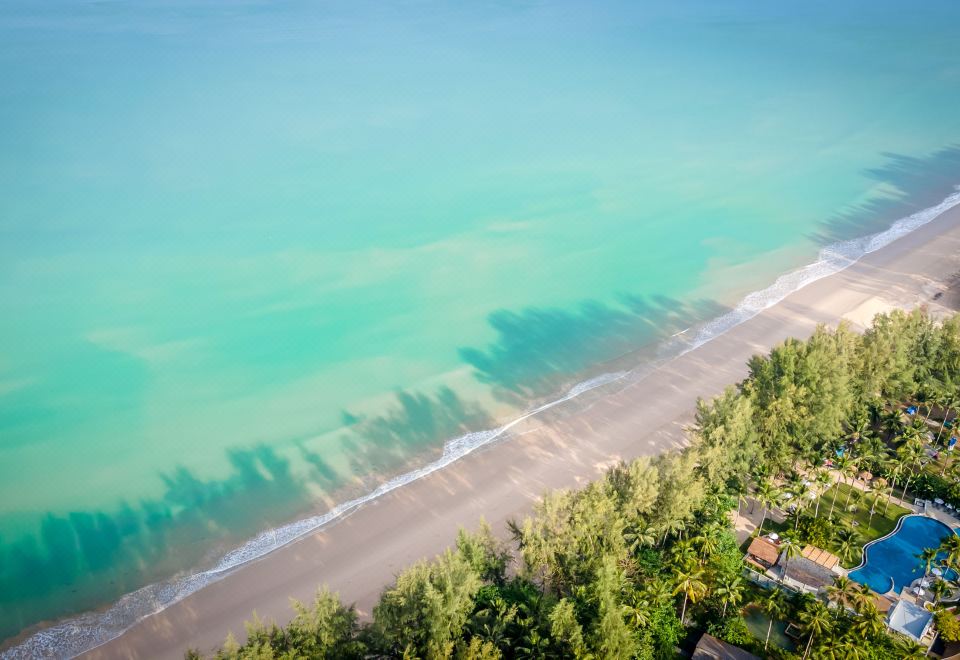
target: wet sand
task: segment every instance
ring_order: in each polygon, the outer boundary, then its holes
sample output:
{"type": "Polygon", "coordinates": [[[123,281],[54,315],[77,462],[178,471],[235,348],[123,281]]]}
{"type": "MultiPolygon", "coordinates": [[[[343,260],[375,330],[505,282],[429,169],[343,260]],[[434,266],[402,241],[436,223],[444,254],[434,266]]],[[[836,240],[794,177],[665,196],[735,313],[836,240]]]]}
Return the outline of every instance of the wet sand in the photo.
{"type": "Polygon", "coordinates": [[[657,453],[684,443],[684,427],[692,421],[696,397],[709,397],[746,376],[746,359],[791,336],[807,337],[818,323],[835,324],[844,317],[860,329],[879,311],[925,305],[935,314],[944,314],[960,299],[953,285],[960,270],[960,207],[955,207],[924,227],[870,255],[848,269],[810,284],[757,316],[704,345],[660,367],[642,379],[626,379],[615,386],[592,392],[547,414],[526,420],[511,439],[472,453],[455,464],[383,496],[328,527],[246,566],[157,614],[144,619],[120,637],[82,656],[90,658],[180,658],[188,647],[208,652],[220,644],[229,631],[242,638],[243,624],[256,610],[262,618],[283,623],[291,617],[290,598],[309,600],[318,586],[325,584],[367,614],[381,591],[401,569],[423,557],[433,556],[452,543],[459,526],[474,527],[482,515],[503,535],[505,521],[524,514],[546,489],[576,486],[594,478],[615,460],[657,453]]]}

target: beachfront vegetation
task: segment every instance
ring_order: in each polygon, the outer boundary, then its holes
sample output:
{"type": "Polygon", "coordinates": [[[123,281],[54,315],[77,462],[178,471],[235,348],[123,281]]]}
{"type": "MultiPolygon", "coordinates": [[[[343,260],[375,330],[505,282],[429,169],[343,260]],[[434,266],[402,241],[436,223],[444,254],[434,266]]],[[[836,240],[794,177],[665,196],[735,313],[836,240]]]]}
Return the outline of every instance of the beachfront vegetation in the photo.
{"type": "Polygon", "coordinates": [[[790,340],[749,361],[749,378],[710,401],[699,401],[688,449],[620,464],[581,490],[548,492],[528,518],[510,523],[505,543],[485,524],[475,533],[461,532],[454,549],[405,571],[383,593],[370,622],[360,622],[355,611],[324,590],[311,606],[298,606],[295,619],[285,627],[253,622],[242,645],[229,639],[217,658],[374,657],[433,658],[671,658],[706,632],[767,657],[915,658],[917,646],[888,632],[871,592],[842,579],[820,598],[781,591],[777,584],[750,584],[731,524],[746,505],[759,507],[765,522],[779,511],[782,547],[788,562],[805,542],[833,549],[848,564],[858,562],[861,544],[889,530],[902,511],[892,499],[919,488],[937,442],[947,442],[944,424],[955,412],[960,374],[960,317],[937,323],[921,312],[880,315],[867,333],[819,328],[808,341],[790,340]],[[779,648],[769,636],[776,621],[791,621],[798,633],[796,649],[779,648]],[[765,637],[752,635],[742,615],[746,606],[762,609],[769,621],[765,637]],[[913,418],[901,413],[907,403],[921,406],[913,418]]]}

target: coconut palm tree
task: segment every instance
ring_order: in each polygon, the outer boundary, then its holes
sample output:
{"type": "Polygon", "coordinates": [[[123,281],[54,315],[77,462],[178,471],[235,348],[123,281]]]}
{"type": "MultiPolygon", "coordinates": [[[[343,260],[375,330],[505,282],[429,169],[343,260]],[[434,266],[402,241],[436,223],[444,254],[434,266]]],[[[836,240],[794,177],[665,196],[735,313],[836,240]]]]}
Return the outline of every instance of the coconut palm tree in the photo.
{"type": "Polygon", "coordinates": [[[861,440],[872,436],[873,432],[871,427],[869,418],[866,416],[861,416],[856,419],[851,421],[846,435],[846,439],[853,443],[859,442],[861,440]]]}
{"type": "Polygon", "coordinates": [[[915,435],[908,438],[898,451],[898,453],[906,462],[909,470],[905,479],[903,491],[901,495],[901,501],[905,499],[906,492],[912,479],[916,473],[916,468],[920,466],[925,455],[922,443],[918,436],[915,435]]]}
{"type": "Polygon", "coordinates": [[[834,469],[840,474],[834,487],[834,495],[831,504],[829,516],[832,518],[838,494],[840,489],[838,485],[842,482],[845,482],[845,478],[849,472],[850,473],[853,462],[850,457],[844,455],[837,458],[834,462],[834,469]]]}
{"type": "Polygon", "coordinates": [[[657,533],[655,527],[649,527],[631,526],[624,531],[624,538],[631,554],[635,553],[640,547],[650,547],[654,546],[657,540],[657,533]]]}
{"type": "Polygon", "coordinates": [[[825,606],[819,601],[814,601],[810,606],[806,608],[800,613],[799,618],[803,628],[808,635],[808,640],[803,657],[804,660],[808,657],[811,647],[816,636],[828,633],[832,628],[833,622],[825,606]]]}
{"type": "Polygon", "coordinates": [[[902,413],[895,405],[892,409],[882,414],[881,419],[881,427],[888,433],[888,437],[892,439],[901,433],[903,429],[902,413]]]}
{"type": "Polygon", "coordinates": [[[635,627],[641,629],[646,627],[651,621],[650,616],[656,609],[651,602],[647,593],[643,590],[634,590],[627,595],[622,610],[623,613],[635,627]]]}
{"type": "Polygon", "coordinates": [[[763,611],[768,618],[768,629],[764,644],[764,651],[768,648],[769,641],[774,621],[782,618],[787,614],[788,608],[786,600],[782,591],[776,587],[768,591],[762,602],[763,611]]]}
{"type": "Polygon", "coordinates": [[[889,489],[884,507],[884,514],[886,514],[895,489],[896,483],[905,469],[904,464],[895,457],[891,457],[885,461],[885,466],[889,479],[889,489]]]}
{"type": "Polygon", "coordinates": [[[689,564],[681,567],[675,572],[674,579],[675,584],[674,595],[683,593],[683,602],[680,620],[685,626],[685,614],[688,602],[696,603],[707,591],[707,587],[703,580],[705,573],[699,565],[693,564],[689,564]]]}
{"type": "Polygon", "coordinates": [[[836,578],[834,584],[827,588],[828,598],[837,605],[837,617],[843,609],[848,607],[852,608],[855,601],[854,598],[857,588],[857,584],[846,576],[842,575],[836,578]]]}
{"type": "Polygon", "coordinates": [[[814,480],[817,486],[817,499],[815,513],[815,518],[818,517],[822,496],[832,482],[832,479],[829,473],[825,470],[820,469],[816,471],[814,480]]]}
{"type": "Polygon", "coordinates": [[[783,566],[780,581],[782,584],[786,577],[788,564],[790,559],[801,555],[800,545],[793,540],[787,537],[781,537],[781,541],[780,545],[781,551],[781,555],[783,559],[783,566]]]}
{"type": "Polygon", "coordinates": [[[943,600],[951,593],[951,589],[948,583],[942,579],[937,579],[931,587],[931,591],[935,598],[935,602],[939,602],[943,600]]]}
{"type": "Polygon", "coordinates": [[[735,529],[739,524],[739,519],[741,515],[741,508],[743,504],[747,502],[747,494],[742,492],[735,493],[737,501],[737,510],[734,525],[735,529]]]}
{"type": "Polygon", "coordinates": [[[854,480],[857,474],[858,468],[860,461],[859,457],[850,457],[843,468],[843,474],[850,479],[849,489],[845,503],[844,508],[849,508],[849,504],[850,498],[855,489],[854,486],[854,480]]]}
{"type": "Polygon", "coordinates": [[[925,548],[915,557],[921,561],[921,565],[924,566],[924,577],[927,577],[930,573],[932,566],[936,563],[939,552],[939,548],[925,548]]]}
{"type": "Polygon", "coordinates": [[[927,649],[926,649],[912,640],[902,635],[896,635],[893,642],[897,652],[897,657],[901,660],[927,660],[927,649]]]}
{"type": "Polygon", "coordinates": [[[860,585],[853,596],[854,608],[859,614],[869,610],[871,606],[876,607],[876,604],[874,592],[866,585],[860,585]]]}
{"type": "Polygon", "coordinates": [[[710,523],[701,529],[701,534],[694,540],[694,544],[700,547],[701,551],[701,564],[705,563],[708,557],[714,554],[720,546],[722,528],[715,523],[710,523]]]}
{"type": "Polygon", "coordinates": [[[948,393],[942,393],[939,403],[944,413],[935,441],[935,444],[939,444],[941,435],[945,429],[949,418],[950,411],[955,408],[960,404],[960,399],[956,394],[948,393]]]}
{"type": "Polygon", "coordinates": [[[762,532],[763,524],[771,508],[778,500],[780,494],[770,481],[763,480],[758,486],[756,490],[755,496],[758,502],[762,505],[763,509],[761,520],[758,527],[758,531],[762,532]]]}
{"type": "Polygon", "coordinates": [[[960,565],[960,535],[952,534],[944,538],[938,549],[946,554],[946,563],[954,567],[960,565]]]}
{"type": "Polygon", "coordinates": [[[846,562],[850,562],[854,557],[856,552],[859,547],[857,535],[851,530],[845,529],[841,529],[837,534],[837,555],[846,562]]]}
{"type": "Polygon", "coordinates": [[[672,534],[676,535],[680,538],[682,538],[682,534],[686,527],[686,522],[682,519],[668,520],[664,525],[664,535],[661,544],[665,544],[668,535],[672,534]]]}
{"type": "Polygon", "coordinates": [[[674,563],[679,565],[691,562],[696,559],[696,553],[693,544],[693,540],[689,539],[685,539],[676,541],[670,550],[674,563]]]}
{"type": "Polygon", "coordinates": [[[859,616],[856,619],[853,625],[854,630],[860,635],[864,637],[874,637],[883,633],[886,627],[884,617],[874,602],[871,595],[871,602],[862,603],[858,611],[859,616]]]}
{"type": "Polygon", "coordinates": [[[732,576],[725,576],[718,579],[716,587],[714,589],[714,593],[720,600],[723,605],[722,610],[722,617],[725,618],[728,605],[732,605],[736,606],[742,601],[743,587],[743,579],[737,574],[732,576]]]}
{"type": "Polygon", "coordinates": [[[878,479],[871,483],[870,487],[872,499],[871,500],[871,504],[868,521],[868,528],[870,528],[872,524],[872,518],[875,513],[877,504],[881,495],[883,494],[886,488],[886,482],[880,479],[878,479]]]}

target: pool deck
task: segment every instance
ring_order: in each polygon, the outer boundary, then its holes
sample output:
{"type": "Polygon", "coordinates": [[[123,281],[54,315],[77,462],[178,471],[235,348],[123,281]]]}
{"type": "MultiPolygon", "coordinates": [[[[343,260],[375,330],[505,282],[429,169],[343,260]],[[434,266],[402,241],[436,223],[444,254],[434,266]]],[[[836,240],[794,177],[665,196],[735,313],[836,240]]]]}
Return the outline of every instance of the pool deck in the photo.
{"type": "MultiPolygon", "coordinates": [[[[922,508],[924,509],[918,512],[935,519],[945,524],[953,530],[960,528],[960,518],[954,513],[936,506],[932,503],[922,508]]],[[[920,509],[920,507],[914,506],[913,509],[920,509]]]]}

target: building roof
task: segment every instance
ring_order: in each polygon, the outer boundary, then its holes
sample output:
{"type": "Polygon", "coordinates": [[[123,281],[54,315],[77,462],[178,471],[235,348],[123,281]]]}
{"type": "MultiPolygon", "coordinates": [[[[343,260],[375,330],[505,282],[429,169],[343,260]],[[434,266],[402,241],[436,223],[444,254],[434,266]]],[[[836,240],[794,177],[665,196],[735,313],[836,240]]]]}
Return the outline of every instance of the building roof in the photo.
{"type": "Polygon", "coordinates": [[[806,558],[823,567],[829,570],[833,570],[840,562],[839,558],[825,550],[816,547],[811,545],[807,545],[802,549],[801,556],[806,558]]]}
{"type": "Polygon", "coordinates": [[[804,557],[795,557],[786,562],[785,569],[786,577],[803,584],[814,589],[818,589],[830,586],[834,583],[836,575],[824,567],[804,557]]]}
{"type": "Polygon", "coordinates": [[[757,537],[753,539],[747,551],[748,555],[759,560],[764,564],[768,566],[774,566],[778,559],[780,550],[778,546],[771,541],[763,537],[757,537]]]}
{"type": "Polygon", "coordinates": [[[880,612],[884,614],[888,613],[891,608],[893,607],[894,601],[887,597],[874,592],[874,602],[880,612]]]}
{"type": "Polygon", "coordinates": [[[716,638],[711,635],[704,633],[701,637],[692,655],[692,660],[760,660],[758,657],[738,647],[732,645],[716,638]]]}
{"type": "Polygon", "coordinates": [[[888,612],[887,624],[890,628],[905,635],[918,642],[923,638],[931,623],[934,614],[907,600],[901,600],[888,612]]]}

